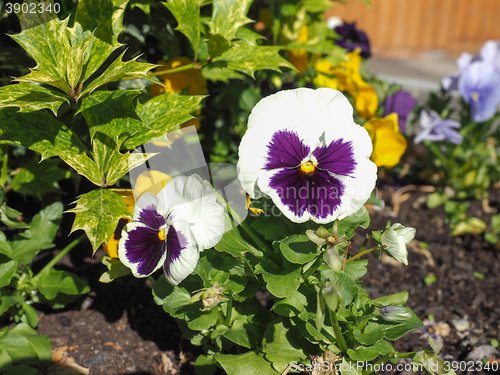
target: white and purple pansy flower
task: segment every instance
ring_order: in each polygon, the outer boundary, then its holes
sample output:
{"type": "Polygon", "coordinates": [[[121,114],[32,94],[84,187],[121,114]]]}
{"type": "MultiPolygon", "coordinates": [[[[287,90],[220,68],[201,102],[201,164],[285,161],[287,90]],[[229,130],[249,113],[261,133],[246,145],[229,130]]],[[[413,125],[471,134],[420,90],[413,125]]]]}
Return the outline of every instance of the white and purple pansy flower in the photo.
{"type": "Polygon", "coordinates": [[[170,182],[156,195],[149,193],[142,194],[136,202],[132,221],[124,229],[119,243],[118,254],[121,262],[129,268],[135,277],[147,277],[163,266],[167,281],[175,285],[192,273],[196,266],[199,258],[199,252],[213,246],[219,242],[225,230],[226,217],[224,207],[217,202],[215,190],[197,175],[186,177],[182,176],[176,177],[170,182]]]}
{"type": "Polygon", "coordinates": [[[354,122],[352,106],[341,92],[326,88],[316,89],[301,88],[279,92],[263,99],[255,106],[250,115],[247,130],[240,145],[238,167],[240,180],[247,193],[254,199],[262,194],[269,196],[286,217],[295,222],[303,222],[310,220],[320,223],[327,223],[353,214],[366,202],[375,186],[376,176],[376,165],[369,159],[372,152],[372,143],[366,130],[354,122]]]}

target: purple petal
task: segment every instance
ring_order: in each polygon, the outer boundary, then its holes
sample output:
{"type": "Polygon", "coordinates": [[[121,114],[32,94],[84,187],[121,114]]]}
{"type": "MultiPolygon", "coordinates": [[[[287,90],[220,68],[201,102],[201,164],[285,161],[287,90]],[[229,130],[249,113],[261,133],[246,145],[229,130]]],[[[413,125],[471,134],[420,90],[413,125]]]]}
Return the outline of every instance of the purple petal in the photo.
{"type": "Polygon", "coordinates": [[[387,97],[384,104],[384,112],[383,116],[386,116],[391,113],[397,113],[398,117],[399,127],[401,132],[405,132],[406,128],[407,117],[417,104],[417,99],[407,92],[402,90],[400,90],[387,97]]]}
{"type": "Polygon", "coordinates": [[[274,134],[268,146],[268,154],[266,158],[267,162],[264,167],[267,170],[295,167],[299,165],[304,158],[308,156],[310,148],[301,141],[296,132],[285,130],[280,130],[274,134]]]}
{"type": "Polygon", "coordinates": [[[353,151],[352,142],[346,142],[341,138],[331,142],[328,146],[316,148],[313,153],[318,162],[318,168],[325,170],[338,175],[348,176],[355,170],[356,164],[353,151]]]}
{"type": "Polygon", "coordinates": [[[144,226],[138,226],[127,233],[127,238],[124,245],[125,249],[125,255],[128,261],[133,264],[136,264],[137,273],[144,276],[151,274],[158,266],[166,250],[166,243],[160,239],[158,235],[158,230],[144,226]]]}
{"type": "Polygon", "coordinates": [[[313,173],[309,174],[302,173],[298,167],[291,169],[282,169],[270,178],[270,187],[275,190],[282,204],[286,206],[296,217],[301,217],[306,211],[313,216],[319,218],[324,219],[333,213],[341,203],[341,198],[344,191],[344,185],[340,180],[330,174],[325,170],[316,169],[313,173]]]}
{"type": "Polygon", "coordinates": [[[185,236],[181,232],[176,230],[173,226],[170,226],[168,231],[167,238],[167,246],[166,244],[167,252],[167,257],[164,265],[164,269],[168,276],[170,274],[170,270],[172,263],[176,261],[180,256],[182,251],[187,245],[187,240],[185,236]]]}
{"type": "Polygon", "coordinates": [[[140,211],[138,221],[148,226],[149,227],[157,230],[165,224],[166,220],[163,215],[161,215],[157,212],[155,207],[152,205],[147,207],[140,211]]]}

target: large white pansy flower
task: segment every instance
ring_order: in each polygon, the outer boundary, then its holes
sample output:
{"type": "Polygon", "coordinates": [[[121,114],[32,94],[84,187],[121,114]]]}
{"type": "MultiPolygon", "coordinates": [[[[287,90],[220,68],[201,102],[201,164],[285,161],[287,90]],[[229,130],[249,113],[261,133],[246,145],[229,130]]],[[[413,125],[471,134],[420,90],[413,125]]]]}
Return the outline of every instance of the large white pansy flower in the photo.
{"type": "Polygon", "coordinates": [[[239,178],[246,192],[253,198],[258,197],[262,193],[269,196],[287,218],[295,222],[304,222],[310,219],[319,223],[325,223],[348,216],[354,213],[366,202],[375,186],[376,176],[376,165],[369,159],[372,152],[372,142],[366,130],[354,122],[352,106],[341,92],[326,88],[316,89],[301,88],[282,91],[262,99],[253,109],[248,120],[248,128],[239,147],[239,178]]]}
{"type": "Polygon", "coordinates": [[[175,285],[191,274],[197,264],[200,251],[213,246],[219,242],[224,232],[226,220],[225,210],[216,200],[216,192],[211,186],[197,175],[186,177],[182,176],[176,177],[156,195],[147,192],[140,196],[135,205],[133,221],[124,228],[119,244],[118,253],[121,262],[132,270],[133,275],[137,277],[146,277],[163,266],[167,281],[175,285]]]}

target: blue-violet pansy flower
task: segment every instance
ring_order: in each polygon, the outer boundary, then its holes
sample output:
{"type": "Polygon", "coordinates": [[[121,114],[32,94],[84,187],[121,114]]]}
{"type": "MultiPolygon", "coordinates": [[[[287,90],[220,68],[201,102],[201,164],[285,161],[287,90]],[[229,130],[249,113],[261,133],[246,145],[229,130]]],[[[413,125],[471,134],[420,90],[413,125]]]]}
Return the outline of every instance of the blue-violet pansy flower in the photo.
{"type": "Polygon", "coordinates": [[[452,119],[444,119],[439,116],[439,114],[434,111],[421,111],[419,122],[420,126],[420,133],[415,138],[415,143],[419,143],[423,141],[449,141],[455,144],[460,144],[463,139],[462,135],[459,133],[460,123],[452,119]]]}
{"type": "Polygon", "coordinates": [[[134,277],[147,277],[163,266],[167,281],[175,285],[179,283],[193,271],[197,264],[200,251],[212,247],[220,241],[225,228],[225,210],[216,200],[216,191],[196,174],[188,177],[182,176],[175,177],[156,195],[148,192],[141,195],[136,202],[132,222],[126,225],[119,243],[118,254],[121,262],[132,270],[134,277]]]}
{"type": "Polygon", "coordinates": [[[366,130],[353,121],[353,107],[340,91],[327,88],[316,89],[300,88],[292,90],[284,90],[263,99],[253,108],[248,121],[248,127],[239,148],[239,160],[238,165],[240,181],[248,194],[253,198],[263,195],[269,196],[286,217],[295,222],[304,222],[310,219],[319,223],[327,223],[353,214],[367,201],[375,185],[376,177],[376,166],[370,159],[372,148],[371,140],[366,130]]]}

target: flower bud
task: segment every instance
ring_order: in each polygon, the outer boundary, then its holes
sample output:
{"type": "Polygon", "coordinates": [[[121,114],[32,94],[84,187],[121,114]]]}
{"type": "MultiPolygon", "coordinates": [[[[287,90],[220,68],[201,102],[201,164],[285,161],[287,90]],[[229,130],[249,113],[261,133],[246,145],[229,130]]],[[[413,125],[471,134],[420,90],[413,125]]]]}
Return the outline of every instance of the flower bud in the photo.
{"type": "Polygon", "coordinates": [[[310,229],[308,230],[306,230],[306,235],[309,239],[312,242],[319,246],[322,246],[325,242],[325,240],[317,235],[316,232],[310,229]]]}
{"type": "Polygon", "coordinates": [[[408,264],[407,260],[408,252],[406,246],[408,243],[412,241],[415,236],[416,231],[415,228],[410,227],[406,227],[399,223],[395,223],[390,227],[384,230],[381,236],[380,240],[381,244],[385,246],[386,250],[393,258],[402,263],[406,265],[408,264]]]}
{"type": "Polygon", "coordinates": [[[339,297],[337,293],[332,286],[328,283],[323,287],[321,293],[322,291],[323,298],[326,304],[331,311],[336,311],[339,301],[339,297]]]}
{"type": "Polygon", "coordinates": [[[341,271],[343,262],[343,260],[338,251],[335,247],[328,247],[323,256],[325,261],[332,270],[337,272],[341,271]]]}
{"type": "Polygon", "coordinates": [[[213,286],[213,287],[206,289],[206,291],[201,295],[201,299],[204,307],[206,310],[211,309],[216,306],[220,303],[228,300],[227,299],[223,294],[224,290],[225,289],[219,286],[213,286]]]}
{"type": "Polygon", "coordinates": [[[385,306],[378,309],[377,315],[383,319],[390,322],[403,322],[411,318],[412,314],[411,310],[407,307],[403,306],[385,306]]]}

